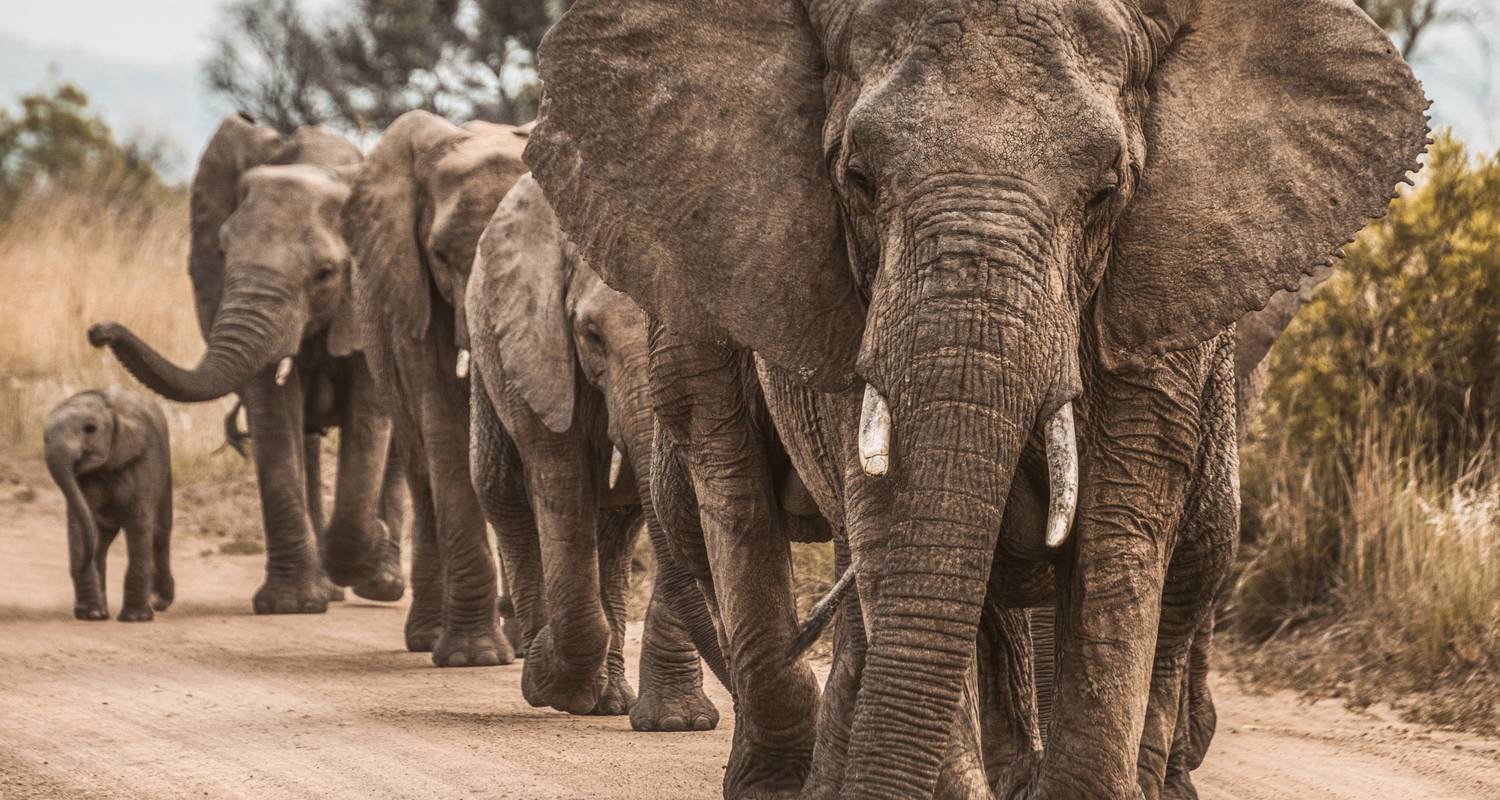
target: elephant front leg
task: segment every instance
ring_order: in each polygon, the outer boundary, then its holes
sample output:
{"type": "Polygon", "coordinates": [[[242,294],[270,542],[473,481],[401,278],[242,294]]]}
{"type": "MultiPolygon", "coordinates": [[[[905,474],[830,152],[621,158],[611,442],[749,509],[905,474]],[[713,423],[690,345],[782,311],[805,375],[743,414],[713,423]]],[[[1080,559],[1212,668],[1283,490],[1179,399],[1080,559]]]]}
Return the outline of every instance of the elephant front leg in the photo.
{"type": "Polygon", "coordinates": [[[412,563],[411,567],[412,599],[404,626],[404,635],[407,649],[413,652],[432,652],[443,629],[443,588],[441,555],[437,537],[436,520],[431,491],[424,471],[416,463],[407,463],[405,467],[408,473],[411,510],[412,563]]]}
{"type": "Polygon", "coordinates": [[[106,585],[107,550],[118,530],[113,527],[79,519],[70,507],[68,514],[70,549],[70,571],[75,593],[75,619],[90,621],[104,621],[109,619],[106,585]]]}
{"type": "Polygon", "coordinates": [[[124,600],[118,619],[122,622],[141,622],[153,620],[154,615],[151,599],[155,580],[155,556],[152,545],[156,524],[154,514],[146,513],[132,516],[125,526],[125,533],[128,557],[124,588],[124,600]]]}
{"type": "Polygon", "coordinates": [[[267,541],[266,580],[254,595],[253,608],[258,614],[319,613],[326,611],[328,600],[309,513],[303,457],[303,408],[300,376],[294,371],[284,386],[275,385],[272,366],[253,376],[242,392],[256,449],[254,460],[261,497],[262,518],[267,541]]]}
{"type": "MultiPolygon", "coordinates": [[[[832,663],[821,701],[812,769],[802,793],[801,800],[835,800],[842,786],[855,707],[867,650],[867,641],[857,588],[845,593],[835,627],[832,663]]],[[[842,575],[850,563],[849,549],[843,531],[835,533],[835,573],[842,575]]]]}
{"type": "MultiPolygon", "coordinates": [[[[322,458],[322,438],[320,434],[313,433],[304,435],[303,458],[308,514],[320,555],[326,552],[326,536],[327,530],[323,507],[322,458]]],[[[328,578],[325,566],[325,573],[322,580],[324,591],[329,601],[338,603],[346,599],[342,588],[328,578]]]]}
{"type": "Polygon", "coordinates": [[[627,619],[626,600],[629,590],[634,546],[642,519],[638,508],[601,509],[598,527],[600,582],[599,591],[610,633],[606,664],[607,684],[591,714],[605,716],[617,716],[629,713],[637,703],[637,697],[625,674],[624,650],[627,619]]]}
{"type": "Polygon", "coordinates": [[[779,527],[765,437],[769,425],[748,354],[684,339],[658,328],[652,333],[651,374],[653,405],[661,422],[660,434],[685,462],[696,499],[727,660],[737,701],[735,736],[724,781],[725,797],[790,797],[798,794],[811,766],[819,690],[806,661],[785,662],[797,623],[791,587],[789,543],[779,527]]]}
{"type": "Polygon", "coordinates": [[[632,728],[637,731],[705,731],[715,729],[719,719],[719,712],[703,691],[703,674],[698,653],[686,629],[666,602],[667,590],[663,585],[662,561],[658,559],[652,594],[646,615],[640,659],[640,695],[630,714],[632,728]]]}
{"type": "Polygon", "coordinates": [[[333,518],[323,538],[323,564],[331,580],[341,586],[351,586],[358,596],[371,600],[398,601],[406,590],[397,548],[391,548],[392,537],[399,537],[399,530],[389,530],[380,515],[387,478],[386,462],[390,449],[391,423],[375,406],[372,381],[366,369],[357,368],[349,389],[350,397],[340,421],[340,444],[333,518]]]}

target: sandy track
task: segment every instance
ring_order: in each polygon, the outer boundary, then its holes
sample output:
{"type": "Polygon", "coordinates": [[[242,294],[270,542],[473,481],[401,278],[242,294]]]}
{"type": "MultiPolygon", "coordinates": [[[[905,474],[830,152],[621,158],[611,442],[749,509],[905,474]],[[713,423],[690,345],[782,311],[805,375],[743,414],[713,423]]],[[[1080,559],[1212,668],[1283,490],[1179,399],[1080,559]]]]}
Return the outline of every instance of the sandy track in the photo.
{"type": "MultiPolygon", "coordinates": [[[[178,541],[175,563],[180,604],[148,625],[72,621],[61,503],[43,486],[36,501],[15,502],[11,486],[0,492],[0,798],[354,797],[367,798],[708,798],[718,796],[732,725],[727,696],[717,685],[710,690],[725,719],[712,734],[634,734],[625,718],[580,718],[529,708],[519,696],[520,667],[437,671],[426,657],[401,650],[402,607],[353,602],[338,604],[326,615],[257,618],[249,613],[249,596],[260,580],[260,556],[205,556],[192,538],[178,541]]],[[[1303,704],[1288,695],[1249,695],[1222,678],[1217,681],[1221,735],[1198,779],[1204,798],[1255,800],[1275,798],[1500,798],[1500,742],[1418,729],[1377,716],[1353,714],[1332,703],[1303,704]]],[[[124,545],[117,545],[110,571],[111,610],[119,610],[124,545]]],[[[630,669],[634,681],[636,640],[633,636],[630,669]]]]}

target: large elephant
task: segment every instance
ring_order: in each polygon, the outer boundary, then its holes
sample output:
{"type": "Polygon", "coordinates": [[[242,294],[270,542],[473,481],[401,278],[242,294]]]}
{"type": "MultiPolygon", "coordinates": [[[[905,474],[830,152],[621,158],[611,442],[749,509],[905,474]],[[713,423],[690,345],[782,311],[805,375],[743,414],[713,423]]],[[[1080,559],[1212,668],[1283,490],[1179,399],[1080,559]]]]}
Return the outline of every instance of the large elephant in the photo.
{"type": "Polygon", "coordinates": [[[252,601],[256,613],[322,613],[329,599],[341,596],[323,575],[369,599],[396,600],[404,593],[399,551],[400,503],[390,502],[400,488],[386,471],[390,430],[355,338],[348,280],[349,251],[339,231],[339,213],[350,191],[344,175],[362,158],[353,144],[327,129],[306,126],[287,137],[233,113],[222,121],[202,156],[192,182],[189,270],[206,351],[193,369],[177,367],[121,324],[106,321],[92,326],[87,335],[95,347],[108,345],[128,371],[153,391],[174,402],[203,402],[238,393],[248,414],[267,545],[267,577],[252,601]],[[318,436],[330,426],[341,429],[335,507],[325,531],[322,518],[318,436]]]}
{"type": "Polygon", "coordinates": [[[413,600],[405,626],[406,645],[411,651],[431,651],[437,667],[488,666],[509,663],[515,658],[511,645],[496,629],[496,559],[486,537],[485,520],[469,476],[468,328],[464,320],[464,292],[479,237],[503,195],[526,170],[520,159],[525,137],[512,127],[474,122],[461,128],[426,111],[413,111],[393,121],[361,167],[343,211],[342,228],[354,254],[353,291],[360,341],[393,421],[412,496],[413,600]]]}
{"type": "Polygon", "coordinates": [[[529,703],[577,713],[629,714],[635,730],[709,730],[717,724],[718,712],[702,691],[702,674],[693,640],[672,607],[679,606],[728,686],[711,618],[694,579],[671,556],[649,504],[654,423],[646,371],[646,317],[629,298],[607,287],[568,247],[547,201],[530,176],[523,176],[503,199],[482,236],[465,297],[474,357],[471,376],[471,465],[474,484],[501,547],[507,586],[520,622],[526,657],[522,688],[529,703]],[[639,701],[624,675],[625,602],[633,547],[643,518],[651,530],[657,566],[642,644],[639,701]]]}
{"type": "Polygon", "coordinates": [[[170,566],[170,540],[173,522],[170,435],[166,419],[159,406],[143,394],[113,386],[106,389],[81,392],[66,399],[47,415],[44,433],[44,458],[50,474],[63,494],[67,508],[69,567],[75,590],[75,618],[95,621],[108,619],[106,570],[108,549],[123,528],[129,555],[120,621],[151,621],[155,611],[165,611],[175,599],[175,585],[170,566]]]}
{"type": "Polygon", "coordinates": [[[746,449],[745,348],[762,358],[766,397],[797,468],[850,545],[867,643],[829,689],[808,796],[885,797],[990,796],[979,752],[975,646],[986,597],[1018,603],[1028,565],[1056,562],[1060,668],[1046,754],[998,788],[1007,797],[1133,797],[1160,791],[1191,643],[1227,570],[1237,519],[1233,322],[1332,257],[1368,219],[1379,215],[1424,146],[1426,98],[1385,35],[1348,0],[1023,0],[1014,3],[727,0],[707,9],[678,0],[580,0],[548,35],[539,58],[547,95],[526,158],[583,258],[657,320],[650,366],[663,447],[679,450],[695,488],[744,500],[727,515],[701,509],[742,717],[725,787],[730,797],[795,793],[812,760],[805,725],[760,726],[763,708],[804,704],[813,690],[797,664],[755,685],[740,682],[740,653],[780,646],[792,637],[779,568],[749,559],[774,527],[753,486],[765,469],[746,449]]]}

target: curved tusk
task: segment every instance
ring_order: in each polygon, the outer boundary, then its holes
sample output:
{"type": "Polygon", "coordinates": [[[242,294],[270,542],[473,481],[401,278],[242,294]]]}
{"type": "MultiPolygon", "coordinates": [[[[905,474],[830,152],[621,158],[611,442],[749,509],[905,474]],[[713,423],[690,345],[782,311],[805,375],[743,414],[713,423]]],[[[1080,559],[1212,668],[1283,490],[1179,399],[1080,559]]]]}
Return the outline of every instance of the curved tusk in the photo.
{"type": "Polygon", "coordinates": [[[471,354],[469,350],[465,348],[461,348],[458,353],[455,369],[455,374],[458,379],[465,379],[469,376],[471,361],[471,354]]]}
{"type": "Polygon", "coordinates": [[[1050,492],[1050,500],[1045,542],[1048,547],[1057,548],[1065,542],[1071,530],[1077,506],[1079,478],[1076,432],[1072,403],[1062,405],[1046,423],[1045,433],[1050,492]]]}
{"type": "Polygon", "coordinates": [[[293,356],[286,356],[278,364],[275,376],[275,385],[284,387],[291,374],[294,364],[293,356]]]}
{"type": "Polygon", "coordinates": [[[891,418],[887,402],[874,387],[867,384],[864,393],[858,433],[858,444],[860,464],[866,475],[880,477],[887,474],[890,464],[891,418]]]}
{"type": "Polygon", "coordinates": [[[621,473],[623,462],[623,456],[618,447],[612,447],[612,451],[610,467],[608,479],[608,485],[610,489],[614,489],[618,482],[621,473]]]}

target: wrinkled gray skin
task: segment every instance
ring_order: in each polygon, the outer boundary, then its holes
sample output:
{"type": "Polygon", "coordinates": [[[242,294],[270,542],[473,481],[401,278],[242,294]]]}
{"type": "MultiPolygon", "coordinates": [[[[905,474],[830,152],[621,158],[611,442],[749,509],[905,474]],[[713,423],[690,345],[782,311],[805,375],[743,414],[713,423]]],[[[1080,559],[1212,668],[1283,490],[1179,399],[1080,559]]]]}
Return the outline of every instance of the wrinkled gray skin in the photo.
{"type": "Polygon", "coordinates": [[[740,715],[724,788],[732,796],[882,797],[1158,797],[1179,717],[1186,664],[1232,557],[1237,511],[1233,322],[1309,273],[1379,213],[1424,146],[1426,99],[1385,35],[1347,0],[1088,0],[954,1],[726,0],[704,14],[683,0],[580,0],[548,35],[539,57],[547,97],[526,158],[584,259],[656,319],[650,363],[661,450],[672,451],[696,492],[740,715]],[[843,648],[812,747],[816,689],[803,663],[747,676],[746,658],[782,651],[793,630],[767,463],[753,443],[758,422],[744,350],[762,357],[766,399],[796,468],[851,550],[866,645],[843,648]],[[988,775],[980,757],[976,646],[985,607],[1035,605],[1036,579],[1055,564],[1060,663],[1047,748],[988,775]],[[1049,492],[1039,430],[1065,403],[1074,404],[1081,473],[1073,537],[1056,554],[1041,543],[1049,492]],[[892,420],[889,474],[864,474],[855,437],[866,385],[886,399],[892,420]]]}
{"type": "Polygon", "coordinates": [[[154,611],[166,611],[176,595],[170,567],[170,541],[172,526],[172,482],[168,425],[159,407],[145,395],[117,387],[75,394],[50,411],[44,428],[44,453],[48,470],[66,499],[70,572],[75,587],[75,618],[95,621],[108,619],[106,570],[108,549],[123,528],[129,554],[123,605],[118,619],[123,622],[150,621],[154,611]]]}
{"type": "Polygon", "coordinates": [[[119,323],[103,322],[90,327],[88,338],[95,347],[108,345],[127,370],[155,393],[176,402],[205,402],[238,392],[249,419],[267,548],[267,578],[252,600],[256,613],[316,613],[343,595],[327,579],[370,599],[394,601],[404,593],[399,550],[401,486],[386,473],[391,425],[380,411],[363,357],[354,343],[348,279],[349,252],[339,232],[339,212],[350,190],[341,173],[360,162],[359,150],[343,138],[323,128],[301,128],[288,138],[234,113],[224,118],[201,158],[192,183],[189,270],[206,351],[195,367],[181,369],[119,323]],[[322,509],[318,436],[332,426],[341,430],[334,510],[325,529],[322,509]],[[279,385],[276,378],[280,363],[290,356],[295,366],[279,385]]]}
{"type": "Polygon", "coordinates": [[[500,199],[525,169],[519,157],[525,140],[512,127],[476,122],[461,128],[429,113],[415,110],[395,120],[361,166],[343,213],[342,228],[354,256],[352,283],[360,342],[394,425],[412,497],[413,601],[405,626],[406,645],[411,651],[431,651],[434,664],[441,667],[492,666],[514,661],[512,644],[499,634],[496,623],[497,589],[495,557],[486,537],[485,520],[469,476],[469,382],[455,373],[459,350],[468,348],[463,296],[479,237],[500,199]]]}
{"type": "Polygon", "coordinates": [[[633,729],[648,731],[711,730],[719,714],[703,693],[698,654],[688,630],[672,610],[668,597],[688,605],[686,613],[723,676],[722,658],[704,600],[692,577],[675,563],[650,507],[649,481],[654,425],[647,376],[646,318],[632,300],[608,287],[574,256],[538,186],[524,175],[500,204],[482,236],[465,298],[474,358],[471,379],[471,459],[474,484],[497,536],[526,657],[522,688],[528,702],[574,713],[630,714],[633,729]],[[626,680],[624,666],[625,602],[635,541],[643,518],[651,529],[658,564],[642,642],[640,699],[626,680]],[[609,482],[614,451],[622,454],[614,485],[609,482]],[[596,538],[575,534],[596,529],[596,538]]]}

